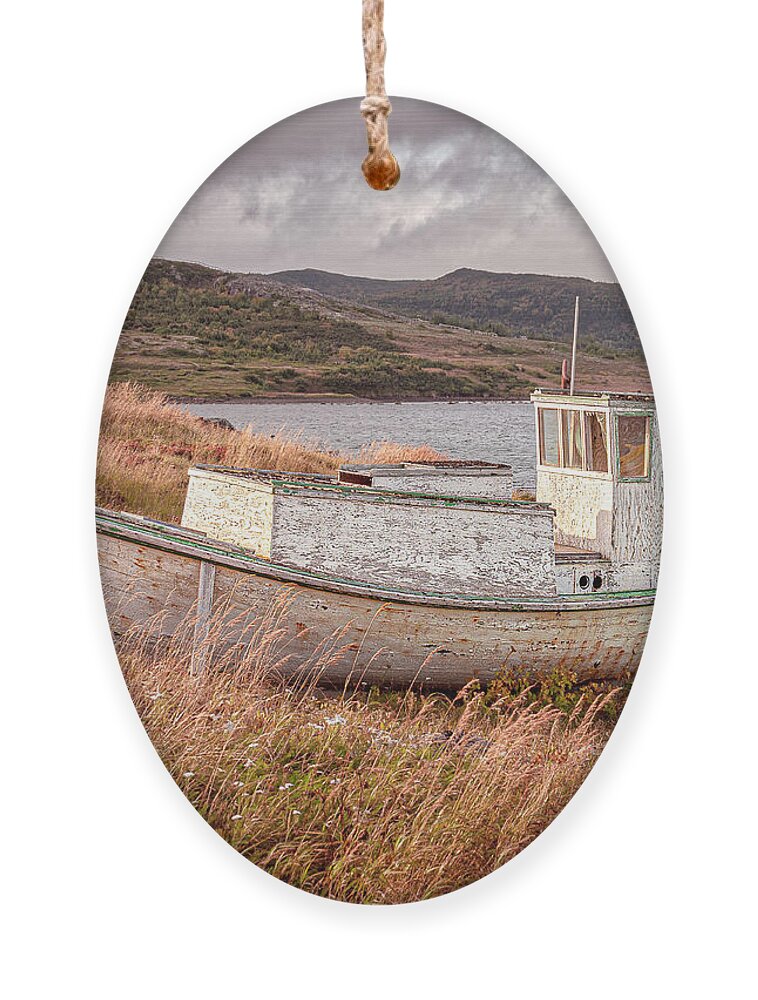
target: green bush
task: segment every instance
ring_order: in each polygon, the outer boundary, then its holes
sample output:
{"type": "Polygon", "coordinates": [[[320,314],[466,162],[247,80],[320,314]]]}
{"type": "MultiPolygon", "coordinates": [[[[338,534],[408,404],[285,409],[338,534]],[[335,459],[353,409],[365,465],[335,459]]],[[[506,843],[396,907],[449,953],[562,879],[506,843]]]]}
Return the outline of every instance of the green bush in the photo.
{"type": "Polygon", "coordinates": [[[558,666],[546,676],[539,676],[533,672],[504,667],[487,686],[482,703],[487,707],[493,707],[500,703],[509,703],[518,699],[536,707],[552,706],[569,715],[590,705],[599,697],[607,697],[601,713],[607,721],[615,723],[625,703],[633,679],[630,673],[615,681],[605,680],[590,680],[580,681],[575,671],[565,666],[558,666]]]}

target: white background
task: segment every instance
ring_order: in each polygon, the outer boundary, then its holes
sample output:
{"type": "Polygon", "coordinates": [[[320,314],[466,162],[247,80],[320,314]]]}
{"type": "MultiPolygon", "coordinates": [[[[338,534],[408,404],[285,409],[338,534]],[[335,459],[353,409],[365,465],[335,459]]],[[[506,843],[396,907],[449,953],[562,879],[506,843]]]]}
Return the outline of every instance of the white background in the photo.
{"type": "Polygon", "coordinates": [[[161,767],[130,704],[110,645],[98,585],[92,518],[92,489],[98,419],[108,366],[127,306],[148,258],[187,197],[220,161],[256,132],[299,109],[362,91],[359,0],[270,4],[160,0],[113,3],[16,3],[5,28],[2,63],[4,117],[2,265],[3,505],[2,581],[4,586],[2,782],[5,933],[3,971],[9,997],[396,996],[743,997],[755,988],[750,952],[755,943],[754,731],[756,712],[754,623],[756,363],[754,75],[749,6],[738,2],[516,3],[388,0],[389,91],[447,104],[484,121],[517,142],[554,177],[585,216],[618,274],[641,331],[659,403],[665,456],[667,520],[660,593],[647,651],[626,712],[604,756],[571,806],[524,854],[485,881],[444,899],[396,908],[354,907],[313,898],[276,882],[236,855],[200,820],[161,767]]]}

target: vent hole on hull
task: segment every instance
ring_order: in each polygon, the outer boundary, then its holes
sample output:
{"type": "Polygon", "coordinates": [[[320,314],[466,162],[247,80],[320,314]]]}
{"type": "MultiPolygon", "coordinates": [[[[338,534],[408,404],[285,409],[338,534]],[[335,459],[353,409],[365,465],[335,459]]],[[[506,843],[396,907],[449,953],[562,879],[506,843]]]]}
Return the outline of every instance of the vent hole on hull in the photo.
{"type": "Polygon", "coordinates": [[[602,588],[603,582],[603,577],[599,574],[595,574],[593,578],[592,587],[593,585],[593,590],[597,591],[602,588]]]}
{"type": "Polygon", "coordinates": [[[590,579],[588,575],[584,574],[579,578],[579,585],[580,589],[585,590],[589,588],[590,584],[590,579]]]}

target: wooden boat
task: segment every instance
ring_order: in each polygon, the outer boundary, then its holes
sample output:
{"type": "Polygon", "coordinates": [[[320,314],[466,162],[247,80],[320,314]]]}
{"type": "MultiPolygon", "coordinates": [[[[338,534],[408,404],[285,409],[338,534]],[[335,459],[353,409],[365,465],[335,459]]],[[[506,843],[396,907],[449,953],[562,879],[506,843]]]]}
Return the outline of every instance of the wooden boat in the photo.
{"type": "Polygon", "coordinates": [[[654,602],[661,533],[662,485],[657,426],[652,398],[644,395],[533,393],[537,430],[537,500],[520,501],[497,495],[493,475],[511,485],[505,467],[482,463],[442,463],[392,467],[392,489],[376,485],[390,473],[347,467],[338,479],[206,466],[192,468],[182,527],[99,508],[96,519],[103,590],[113,633],[144,627],[169,637],[194,620],[194,671],[205,670],[216,651],[244,642],[250,625],[285,596],[290,604],[285,620],[287,669],[296,672],[338,632],[344,655],[330,658],[322,681],[451,689],[477,677],[486,683],[504,669],[545,676],[557,668],[573,670],[581,680],[620,677],[637,670],[654,602]],[[466,488],[435,490],[433,480],[468,475],[466,488]],[[412,478],[414,490],[399,489],[404,474],[412,478]]]}

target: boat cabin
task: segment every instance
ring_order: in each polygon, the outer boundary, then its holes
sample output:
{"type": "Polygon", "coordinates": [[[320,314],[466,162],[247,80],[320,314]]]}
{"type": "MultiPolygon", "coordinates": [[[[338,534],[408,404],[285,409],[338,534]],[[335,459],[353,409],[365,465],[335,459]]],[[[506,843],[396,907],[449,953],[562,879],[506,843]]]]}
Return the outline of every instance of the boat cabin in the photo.
{"type": "Polygon", "coordinates": [[[646,589],[656,587],[662,532],[662,471],[657,420],[653,396],[644,394],[588,393],[570,395],[564,391],[537,390],[530,396],[535,408],[537,455],[536,501],[550,505],[555,512],[556,571],[559,593],[577,593],[604,590],[620,591],[646,589]]]}
{"type": "Polygon", "coordinates": [[[603,393],[568,394],[564,391],[537,391],[532,394],[536,423],[536,500],[513,500],[511,468],[486,461],[345,465],[337,476],[307,475],[217,466],[192,467],[181,525],[280,565],[377,587],[398,588],[435,595],[535,599],[566,595],[591,596],[655,588],[662,534],[662,475],[656,415],[652,396],[603,393]]]}
{"type": "Polygon", "coordinates": [[[408,589],[429,594],[467,594],[472,596],[530,598],[556,596],[553,512],[546,504],[476,496],[455,496],[343,483],[327,476],[310,476],[213,466],[192,466],[181,525],[244,548],[276,564],[329,574],[379,587],[408,589]]]}

